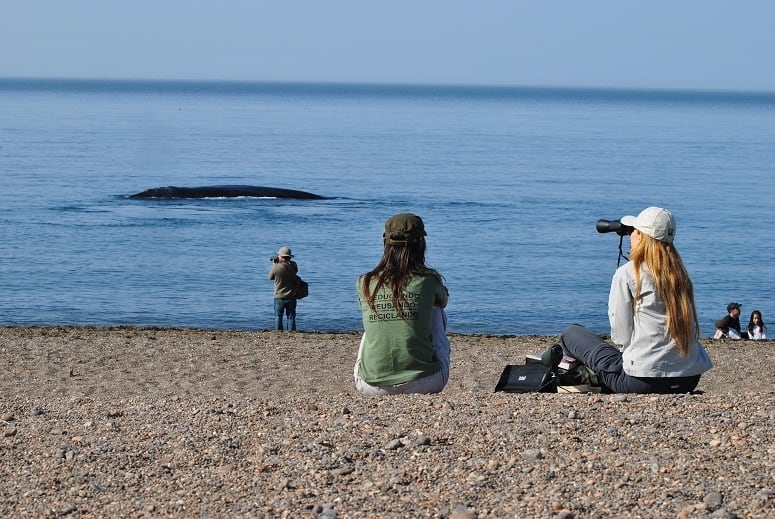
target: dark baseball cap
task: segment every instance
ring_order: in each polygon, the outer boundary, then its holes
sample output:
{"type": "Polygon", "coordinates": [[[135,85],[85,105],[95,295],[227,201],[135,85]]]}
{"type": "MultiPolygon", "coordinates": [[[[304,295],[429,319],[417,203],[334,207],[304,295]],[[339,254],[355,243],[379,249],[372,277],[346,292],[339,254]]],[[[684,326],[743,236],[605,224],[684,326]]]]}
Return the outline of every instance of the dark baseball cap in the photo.
{"type": "Polygon", "coordinates": [[[424,223],[420,217],[411,213],[400,213],[390,217],[385,223],[385,232],[383,236],[388,244],[399,246],[405,245],[416,242],[419,238],[427,235],[424,228],[424,223]]]}
{"type": "Polygon", "coordinates": [[[740,309],[742,305],[740,303],[734,302],[730,302],[727,306],[727,311],[730,312],[734,309],[740,309]]]}

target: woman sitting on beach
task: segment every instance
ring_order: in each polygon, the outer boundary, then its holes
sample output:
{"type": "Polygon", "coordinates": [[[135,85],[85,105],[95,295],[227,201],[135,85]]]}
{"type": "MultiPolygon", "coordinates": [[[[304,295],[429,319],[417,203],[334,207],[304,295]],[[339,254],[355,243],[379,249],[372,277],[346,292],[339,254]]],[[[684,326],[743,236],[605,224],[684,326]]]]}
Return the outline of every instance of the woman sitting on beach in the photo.
{"type": "Polygon", "coordinates": [[[450,364],[450,344],[446,334],[446,316],[443,308],[447,305],[448,293],[440,273],[425,265],[426,235],[422,219],[414,214],[402,213],[393,216],[386,221],[383,242],[384,252],[381,260],[374,270],[360,276],[356,283],[364,329],[354,369],[355,384],[358,391],[366,396],[415,393],[434,393],[442,391],[448,381],[450,364]]]}
{"type": "Polygon", "coordinates": [[[604,391],[620,393],[682,393],[694,390],[698,384],[702,373],[712,368],[711,360],[699,339],[699,330],[692,283],[673,242],[676,229],[675,221],[671,212],[663,208],[649,207],[636,216],[626,216],[621,219],[621,224],[630,228],[631,251],[629,261],[614,273],[609,296],[609,318],[611,326],[611,339],[619,348],[610,345],[581,325],[571,325],[564,330],[560,340],[564,352],[594,370],[604,391]]]}
{"type": "Polygon", "coordinates": [[[748,333],[748,338],[754,340],[766,340],[766,326],[763,320],[761,312],[758,310],[754,310],[751,314],[747,329],[748,333]]]}

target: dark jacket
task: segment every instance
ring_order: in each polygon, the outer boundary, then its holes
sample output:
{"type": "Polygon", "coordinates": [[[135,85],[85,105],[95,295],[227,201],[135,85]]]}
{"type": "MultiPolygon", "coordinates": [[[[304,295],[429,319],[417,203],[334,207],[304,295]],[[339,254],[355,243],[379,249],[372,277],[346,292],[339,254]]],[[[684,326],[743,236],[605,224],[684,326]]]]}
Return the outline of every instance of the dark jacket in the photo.
{"type": "Polygon", "coordinates": [[[740,336],[741,332],[739,317],[735,319],[729,314],[714,323],[716,328],[721,330],[723,333],[727,334],[730,328],[734,329],[740,336]]]}

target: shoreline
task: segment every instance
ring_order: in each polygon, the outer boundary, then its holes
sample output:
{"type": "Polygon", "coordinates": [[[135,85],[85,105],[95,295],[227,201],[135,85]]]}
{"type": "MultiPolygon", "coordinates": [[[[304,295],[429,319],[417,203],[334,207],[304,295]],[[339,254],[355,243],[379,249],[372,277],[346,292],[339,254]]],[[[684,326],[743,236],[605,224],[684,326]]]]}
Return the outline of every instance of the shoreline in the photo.
{"type": "Polygon", "coordinates": [[[449,384],[441,394],[367,398],[355,393],[352,370],[361,332],[264,332],[159,328],[59,326],[0,326],[0,493],[0,516],[67,517],[430,517],[464,519],[480,517],[704,517],[708,516],[762,518],[775,516],[775,448],[771,439],[775,418],[775,376],[760,365],[775,352],[772,341],[705,341],[715,366],[701,380],[695,395],[508,394],[492,392],[503,368],[545,348],[557,337],[452,335],[452,365],[449,384]]]}
{"type": "MultiPolygon", "coordinates": [[[[59,328],[68,329],[78,329],[111,330],[124,329],[168,331],[236,332],[253,333],[273,333],[277,331],[271,328],[223,328],[195,327],[163,325],[111,324],[62,324],[38,323],[28,324],[0,323],[0,329],[27,328],[55,329],[59,328]]],[[[549,340],[558,340],[561,330],[554,334],[524,333],[470,332],[461,332],[449,331],[446,335],[465,337],[519,338],[545,338],[549,340]]],[[[363,333],[363,329],[353,330],[297,330],[296,333],[346,335],[363,333]]],[[[728,341],[737,342],[727,339],[714,339],[712,334],[698,339],[704,344],[728,341]]],[[[737,341],[745,343],[750,342],[764,343],[775,342],[775,339],[767,339],[760,341],[755,341],[745,338],[737,341]]],[[[596,334],[605,339],[611,338],[609,334],[596,334]]]]}
{"type": "MultiPolygon", "coordinates": [[[[210,361],[217,353],[226,368],[237,358],[249,358],[257,376],[266,368],[265,361],[277,362],[277,350],[289,349],[288,371],[273,374],[278,380],[292,383],[294,372],[311,359],[323,366],[329,361],[334,361],[325,369],[328,373],[344,380],[341,388],[331,387],[345,393],[351,390],[350,379],[362,331],[336,332],[301,331],[291,332],[159,327],[58,325],[34,326],[0,325],[0,344],[3,348],[3,355],[9,355],[4,345],[9,341],[16,349],[35,344],[47,347],[44,360],[81,367],[96,375],[109,367],[108,361],[143,366],[147,373],[155,373],[171,363],[187,362],[187,370],[178,374],[183,377],[195,374],[197,358],[210,361]],[[153,351],[159,358],[135,358],[134,353],[153,351]],[[327,357],[311,347],[310,342],[326,345],[327,357]]],[[[493,389],[503,368],[508,364],[522,364],[526,355],[542,353],[550,345],[558,340],[560,336],[449,333],[452,349],[452,364],[449,383],[444,393],[466,389],[485,395],[493,389]]],[[[775,349],[775,341],[712,339],[702,341],[714,362],[714,368],[702,376],[697,391],[725,393],[733,389],[758,390],[762,379],[757,373],[762,359],[768,358],[775,349]]],[[[25,376],[18,368],[42,369],[35,365],[19,365],[20,360],[41,361],[34,356],[44,352],[29,350],[24,356],[18,351],[10,369],[14,368],[19,376],[25,376]]],[[[5,373],[5,378],[14,374],[13,370],[5,373]]],[[[775,379],[772,375],[765,373],[764,378],[775,379]]],[[[46,370],[45,375],[50,378],[52,371],[46,370]]],[[[212,373],[214,379],[224,374],[212,373]]]]}

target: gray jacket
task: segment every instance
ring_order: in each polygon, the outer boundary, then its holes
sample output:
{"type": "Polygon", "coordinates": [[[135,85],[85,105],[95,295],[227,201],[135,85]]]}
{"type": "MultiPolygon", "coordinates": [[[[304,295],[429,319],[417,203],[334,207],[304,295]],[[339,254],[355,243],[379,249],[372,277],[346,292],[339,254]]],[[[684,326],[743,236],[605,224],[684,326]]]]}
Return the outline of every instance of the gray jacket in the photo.
{"type": "Polygon", "coordinates": [[[654,281],[645,265],[641,265],[640,274],[641,290],[639,300],[635,300],[634,266],[629,262],[618,268],[613,278],[609,295],[609,319],[611,326],[611,339],[621,348],[623,360],[623,368],[626,374],[637,377],[682,377],[699,375],[712,368],[712,363],[702,344],[697,339],[690,346],[687,356],[683,357],[679,354],[674,341],[666,332],[667,315],[664,304],[657,293],[654,281]]]}

